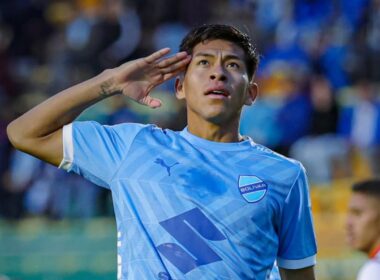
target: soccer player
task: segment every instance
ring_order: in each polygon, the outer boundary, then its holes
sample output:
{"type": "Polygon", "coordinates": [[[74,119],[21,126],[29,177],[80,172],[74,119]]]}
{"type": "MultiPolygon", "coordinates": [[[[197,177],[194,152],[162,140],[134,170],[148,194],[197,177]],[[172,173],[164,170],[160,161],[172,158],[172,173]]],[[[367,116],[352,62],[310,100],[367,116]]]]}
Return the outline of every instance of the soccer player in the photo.
{"type": "Polygon", "coordinates": [[[180,52],[168,58],[169,49],[162,49],[146,57],[126,63],[114,69],[107,70],[91,79],[57,94],[12,122],[8,127],[9,138],[15,147],[71,172],[77,173],[97,184],[111,190],[116,217],[118,237],[118,279],[268,279],[273,265],[276,260],[283,279],[300,280],[314,279],[316,247],[311,214],[307,180],[301,164],[277,154],[239,134],[239,120],[243,105],[251,105],[258,93],[258,87],[253,79],[258,63],[258,56],[248,36],[231,26],[215,24],[196,27],[182,40],[180,52]],[[74,122],[75,118],[86,108],[99,101],[120,93],[152,108],[160,107],[161,101],[150,96],[151,90],[159,84],[176,76],[175,90],[177,98],[186,100],[188,126],[180,132],[162,129],[153,125],[131,124],[104,126],[94,122],[74,122]]]}
{"type": "Polygon", "coordinates": [[[369,259],[359,271],[357,279],[360,280],[378,280],[380,276],[380,179],[374,179],[372,180],[364,181],[354,184],[352,188],[352,195],[349,204],[349,210],[346,223],[348,241],[352,248],[363,252],[367,254],[369,259]]]}

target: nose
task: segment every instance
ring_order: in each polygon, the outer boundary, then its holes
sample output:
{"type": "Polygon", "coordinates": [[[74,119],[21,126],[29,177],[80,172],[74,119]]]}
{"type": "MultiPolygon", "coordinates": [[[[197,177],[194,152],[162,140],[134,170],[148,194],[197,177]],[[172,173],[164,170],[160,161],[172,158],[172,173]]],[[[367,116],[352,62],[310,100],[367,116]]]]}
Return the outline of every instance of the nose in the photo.
{"type": "Polygon", "coordinates": [[[345,221],[345,227],[346,231],[350,231],[352,229],[353,225],[353,219],[351,215],[349,214],[348,214],[345,221]]]}
{"type": "Polygon", "coordinates": [[[227,79],[227,77],[225,73],[224,68],[220,65],[216,65],[215,68],[214,66],[210,75],[210,79],[213,80],[222,81],[226,81],[227,79]]]}

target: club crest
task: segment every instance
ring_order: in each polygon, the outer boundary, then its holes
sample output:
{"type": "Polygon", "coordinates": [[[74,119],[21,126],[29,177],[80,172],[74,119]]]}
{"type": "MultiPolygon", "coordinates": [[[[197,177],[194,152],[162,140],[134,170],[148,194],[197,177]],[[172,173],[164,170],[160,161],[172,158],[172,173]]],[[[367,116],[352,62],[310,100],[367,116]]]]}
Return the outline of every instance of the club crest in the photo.
{"type": "Polygon", "coordinates": [[[255,176],[239,176],[239,180],[238,184],[239,190],[244,199],[248,202],[253,203],[260,201],[265,195],[268,187],[266,183],[257,177],[255,176]]]}

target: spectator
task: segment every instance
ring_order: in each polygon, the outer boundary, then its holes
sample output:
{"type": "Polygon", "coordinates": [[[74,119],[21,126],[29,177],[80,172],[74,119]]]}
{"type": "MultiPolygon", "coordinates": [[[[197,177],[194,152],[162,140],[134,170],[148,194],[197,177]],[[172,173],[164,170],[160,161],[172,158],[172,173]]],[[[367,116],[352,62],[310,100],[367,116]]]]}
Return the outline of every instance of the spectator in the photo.
{"type": "Polygon", "coordinates": [[[308,129],[308,135],[300,139],[293,144],[290,151],[290,155],[303,163],[308,171],[310,181],[315,184],[329,184],[333,178],[335,173],[342,173],[347,175],[349,169],[347,165],[348,157],[348,147],[346,141],[337,135],[337,131],[339,108],[330,82],[325,77],[317,76],[311,79],[310,92],[310,97],[312,107],[310,121],[308,129]]]}
{"type": "Polygon", "coordinates": [[[351,104],[344,105],[341,118],[339,122],[339,130],[341,134],[349,140],[354,149],[357,149],[370,167],[373,175],[380,174],[380,104],[377,98],[375,86],[369,80],[361,80],[354,86],[355,94],[351,104]]]}

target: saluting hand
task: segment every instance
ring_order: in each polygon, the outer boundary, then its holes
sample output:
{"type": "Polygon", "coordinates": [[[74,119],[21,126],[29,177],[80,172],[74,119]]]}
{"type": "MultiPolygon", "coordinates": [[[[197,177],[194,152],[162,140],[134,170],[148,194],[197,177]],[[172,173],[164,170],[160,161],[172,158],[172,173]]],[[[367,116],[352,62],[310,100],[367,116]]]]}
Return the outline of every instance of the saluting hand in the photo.
{"type": "Polygon", "coordinates": [[[128,62],[114,69],[115,87],[125,95],[141,104],[154,108],[161,106],[161,101],[150,96],[150,92],[153,88],[177,75],[181,72],[185,70],[192,57],[185,52],[178,53],[171,57],[162,59],[167,54],[170,52],[170,48],[164,48],[146,57],[128,62]]]}

